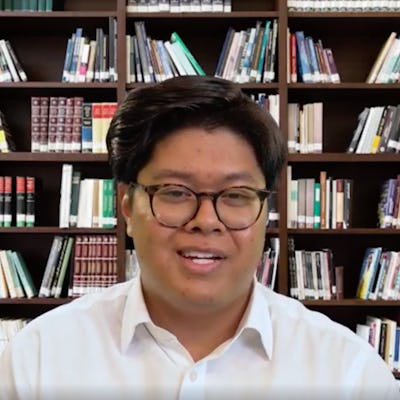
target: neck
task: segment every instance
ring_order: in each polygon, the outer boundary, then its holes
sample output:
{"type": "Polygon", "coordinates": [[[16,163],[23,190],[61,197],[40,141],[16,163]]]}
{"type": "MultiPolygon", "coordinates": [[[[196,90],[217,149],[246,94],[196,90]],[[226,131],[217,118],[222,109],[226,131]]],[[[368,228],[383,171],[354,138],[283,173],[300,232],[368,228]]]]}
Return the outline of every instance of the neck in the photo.
{"type": "Polygon", "coordinates": [[[234,336],[248,304],[250,292],[245,297],[240,299],[236,303],[220,309],[211,311],[182,309],[166,303],[161,300],[157,301],[154,297],[144,295],[145,301],[150,315],[154,323],[174,334],[182,345],[186,348],[194,361],[198,361],[211,353],[214,349],[234,336]]]}

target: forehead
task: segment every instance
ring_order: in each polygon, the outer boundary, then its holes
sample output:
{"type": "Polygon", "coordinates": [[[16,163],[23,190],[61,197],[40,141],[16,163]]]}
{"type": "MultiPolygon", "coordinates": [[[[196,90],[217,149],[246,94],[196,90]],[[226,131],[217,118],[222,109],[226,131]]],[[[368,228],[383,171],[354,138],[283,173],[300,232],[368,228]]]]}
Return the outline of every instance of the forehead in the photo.
{"type": "Polygon", "coordinates": [[[153,180],[167,180],[171,178],[181,179],[188,183],[198,184],[232,181],[239,181],[245,184],[264,184],[264,178],[252,147],[244,138],[227,128],[220,127],[212,130],[196,127],[187,127],[174,132],[165,138],[158,142],[148,163],[140,172],[138,178],[144,177],[153,180]]]}

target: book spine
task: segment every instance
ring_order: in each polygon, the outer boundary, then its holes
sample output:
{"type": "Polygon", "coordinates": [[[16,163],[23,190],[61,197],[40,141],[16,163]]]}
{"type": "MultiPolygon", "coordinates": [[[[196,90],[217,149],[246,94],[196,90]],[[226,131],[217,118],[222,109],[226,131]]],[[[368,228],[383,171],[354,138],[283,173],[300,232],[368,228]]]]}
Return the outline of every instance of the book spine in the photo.
{"type": "Polygon", "coordinates": [[[32,96],[31,99],[31,152],[40,152],[40,97],[32,96]]]}
{"type": "Polygon", "coordinates": [[[3,227],[4,225],[4,204],[5,186],[4,188],[5,182],[5,178],[4,176],[0,176],[0,227],[3,227]]]}
{"type": "Polygon", "coordinates": [[[27,177],[26,178],[26,225],[27,227],[31,227],[35,226],[35,213],[36,215],[35,208],[35,177],[29,176],[27,177]]]}
{"type": "Polygon", "coordinates": [[[26,184],[26,178],[23,176],[17,176],[16,179],[16,227],[25,227],[26,223],[26,188],[25,190],[26,184]]]}
{"type": "Polygon", "coordinates": [[[11,227],[12,223],[12,177],[10,176],[5,176],[4,179],[4,223],[3,221],[4,227],[11,227]]]}
{"type": "Polygon", "coordinates": [[[58,259],[60,255],[62,246],[63,238],[62,236],[56,235],[53,240],[47,261],[42,281],[39,291],[39,297],[50,297],[51,285],[52,279],[54,274],[58,259]]]}

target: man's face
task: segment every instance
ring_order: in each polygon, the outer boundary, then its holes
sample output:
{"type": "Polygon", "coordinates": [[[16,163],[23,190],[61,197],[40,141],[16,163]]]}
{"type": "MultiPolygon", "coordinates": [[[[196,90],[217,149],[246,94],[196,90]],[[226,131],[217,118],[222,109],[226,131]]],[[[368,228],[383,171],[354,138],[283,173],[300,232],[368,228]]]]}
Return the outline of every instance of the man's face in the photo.
{"type": "MultiPolygon", "coordinates": [[[[163,227],[152,215],[148,193],[137,187],[131,197],[125,195],[121,205],[127,224],[127,232],[133,238],[141,270],[142,285],[146,300],[150,299],[153,304],[168,306],[182,311],[207,312],[243,304],[249,294],[255,269],[262,253],[264,243],[267,208],[265,204],[257,222],[248,228],[237,231],[227,229],[217,217],[211,199],[203,198],[198,212],[192,220],[180,228],[163,227]]],[[[219,128],[209,132],[201,128],[185,128],[172,134],[158,143],[151,159],[140,172],[137,179],[138,183],[145,185],[164,184],[179,184],[184,185],[197,192],[217,192],[232,186],[246,186],[258,189],[265,189],[265,180],[252,149],[244,139],[224,128],[219,128]]]]}

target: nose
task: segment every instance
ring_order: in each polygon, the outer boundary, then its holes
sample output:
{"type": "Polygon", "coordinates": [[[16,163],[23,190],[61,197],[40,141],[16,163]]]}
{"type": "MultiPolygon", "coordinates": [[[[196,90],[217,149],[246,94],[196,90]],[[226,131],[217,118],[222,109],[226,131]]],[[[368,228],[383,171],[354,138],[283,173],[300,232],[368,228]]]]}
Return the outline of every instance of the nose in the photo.
{"type": "Polygon", "coordinates": [[[190,221],[185,225],[185,229],[192,231],[201,231],[207,233],[226,230],[225,225],[220,221],[215,208],[212,196],[205,194],[201,196],[200,201],[199,207],[196,214],[194,216],[191,221],[190,221]]]}

